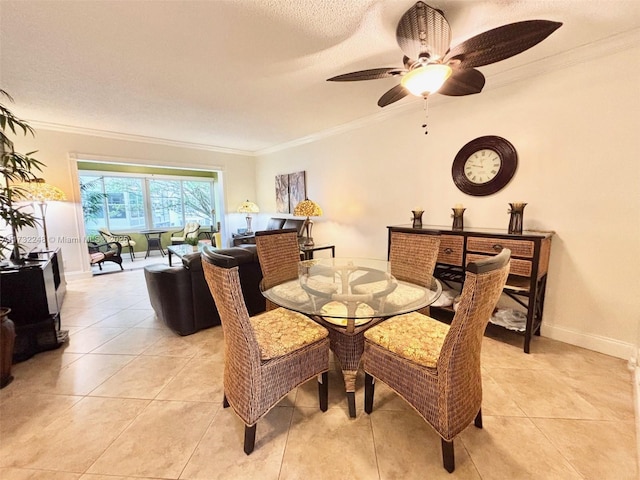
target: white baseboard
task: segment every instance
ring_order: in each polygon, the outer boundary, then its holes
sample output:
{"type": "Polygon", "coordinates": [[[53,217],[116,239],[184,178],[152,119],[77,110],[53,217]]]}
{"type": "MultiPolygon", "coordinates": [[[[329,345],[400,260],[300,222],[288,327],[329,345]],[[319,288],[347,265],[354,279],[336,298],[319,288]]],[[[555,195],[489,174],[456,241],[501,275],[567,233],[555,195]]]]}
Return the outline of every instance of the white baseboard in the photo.
{"type": "Polygon", "coordinates": [[[637,346],[631,343],[624,342],[606,337],[590,334],[548,324],[542,323],[542,333],[543,336],[608,355],[626,360],[635,358],[637,346]]]}

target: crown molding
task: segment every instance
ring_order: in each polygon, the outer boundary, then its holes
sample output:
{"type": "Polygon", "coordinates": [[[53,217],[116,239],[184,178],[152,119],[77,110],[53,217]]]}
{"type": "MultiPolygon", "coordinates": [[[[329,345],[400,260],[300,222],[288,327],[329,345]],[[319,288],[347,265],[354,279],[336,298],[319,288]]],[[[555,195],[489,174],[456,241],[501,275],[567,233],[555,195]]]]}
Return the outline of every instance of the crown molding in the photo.
{"type": "MultiPolygon", "coordinates": [[[[640,27],[593,42],[588,43],[567,51],[497,73],[487,77],[492,89],[500,88],[515,82],[532,78],[583,63],[594,61],[599,61],[600,58],[635,47],[640,46],[640,27]]],[[[361,128],[365,126],[385,120],[390,117],[398,115],[409,109],[415,109],[415,102],[390,105],[380,112],[344,124],[284,143],[253,152],[258,156],[266,155],[321,140],[329,137],[361,128]]],[[[429,100],[430,109],[454,101],[456,97],[447,97],[439,95],[429,100]]]]}
{"type": "Polygon", "coordinates": [[[96,136],[102,138],[144,143],[182,148],[188,148],[235,155],[255,156],[255,152],[210,145],[159,138],[93,129],[81,127],[45,122],[30,119],[29,124],[36,129],[41,129],[66,133],[96,136]]]}

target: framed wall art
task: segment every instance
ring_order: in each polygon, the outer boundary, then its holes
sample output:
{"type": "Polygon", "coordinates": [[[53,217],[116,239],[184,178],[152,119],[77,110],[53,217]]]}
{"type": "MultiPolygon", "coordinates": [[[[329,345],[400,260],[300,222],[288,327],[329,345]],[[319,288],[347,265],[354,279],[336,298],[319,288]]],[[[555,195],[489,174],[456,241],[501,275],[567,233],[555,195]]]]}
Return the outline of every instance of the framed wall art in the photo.
{"type": "Polygon", "coordinates": [[[276,175],[275,181],[276,199],[276,209],[277,213],[289,213],[290,209],[289,194],[289,177],[288,173],[283,175],[276,175]]]}
{"type": "Polygon", "coordinates": [[[289,174],[289,212],[292,214],[297,204],[304,200],[306,197],[306,192],[305,171],[302,171],[289,174]]]}
{"type": "Polygon", "coordinates": [[[306,175],[305,170],[288,174],[276,175],[275,181],[276,199],[276,209],[277,213],[293,213],[295,206],[306,198],[306,175]]]}

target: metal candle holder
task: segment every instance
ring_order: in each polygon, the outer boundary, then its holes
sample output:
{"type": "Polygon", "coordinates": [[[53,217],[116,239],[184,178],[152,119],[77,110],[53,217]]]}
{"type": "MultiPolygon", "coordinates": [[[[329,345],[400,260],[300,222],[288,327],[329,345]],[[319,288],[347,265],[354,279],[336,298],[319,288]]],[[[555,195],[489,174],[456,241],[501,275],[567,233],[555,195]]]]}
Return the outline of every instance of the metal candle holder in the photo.
{"type": "Polygon", "coordinates": [[[424,210],[412,210],[413,217],[412,222],[413,220],[413,228],[417,228],[422,227],[422,216],[424,212],[424,210]]]}
{"type": "Polygon", "coordinates": [[[523,211],[527,203],[521,202],[515,203],[509,203],[510,209],[509,211],[510,215],[510,220],[508,228],[508,234],[522,234],[523,230],[523,211]]]}
{"type": "Polygon", "coordinates": [[[452,230],[461,231],[464,229],[463,215],[466,208],[461,208],[456,207],[452,208],[453,214],[452,213],[453,221],[452,230]]]}

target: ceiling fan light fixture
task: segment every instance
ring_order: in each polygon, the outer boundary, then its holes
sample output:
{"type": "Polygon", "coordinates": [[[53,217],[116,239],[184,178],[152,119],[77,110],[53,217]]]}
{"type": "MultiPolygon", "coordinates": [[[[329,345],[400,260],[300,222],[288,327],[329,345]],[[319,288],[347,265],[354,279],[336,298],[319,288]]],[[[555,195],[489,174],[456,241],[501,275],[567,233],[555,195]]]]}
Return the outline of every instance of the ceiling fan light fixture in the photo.
{"type": "Polygon", "coordinates": [[[437,91],[452,74],[452,69],[448,65],[440,64],[429,64],[412,70],[402,77],[401,81],[401,85],[405,88],[412,94],[416,96],[426,96],[437,91]]]}

